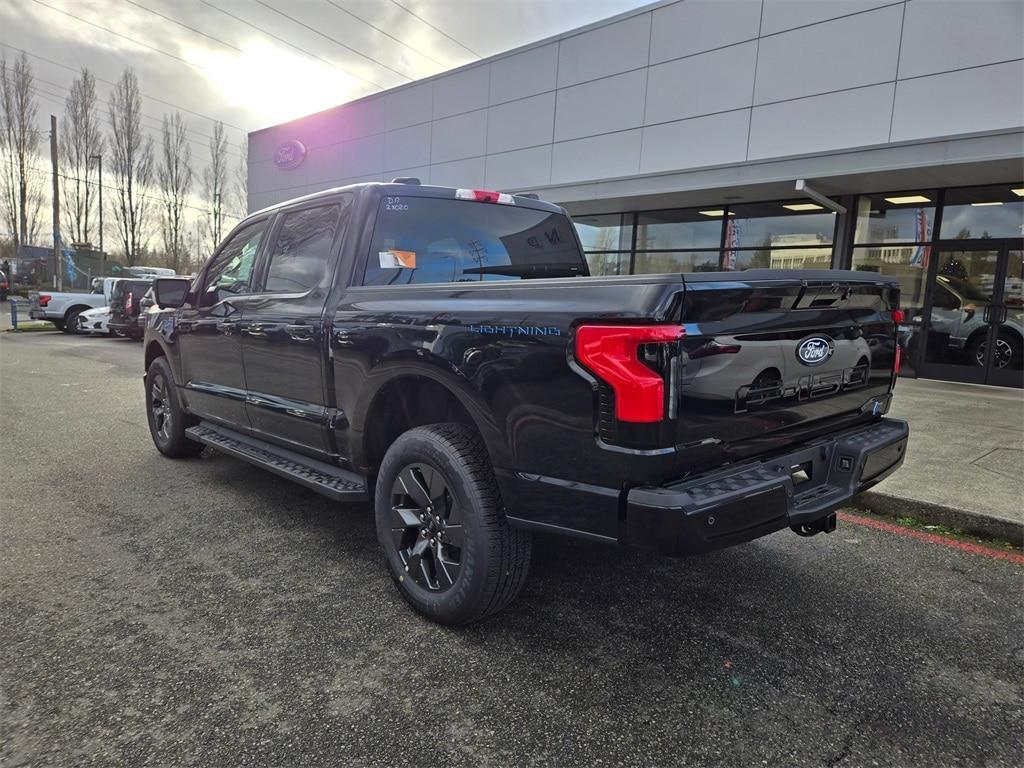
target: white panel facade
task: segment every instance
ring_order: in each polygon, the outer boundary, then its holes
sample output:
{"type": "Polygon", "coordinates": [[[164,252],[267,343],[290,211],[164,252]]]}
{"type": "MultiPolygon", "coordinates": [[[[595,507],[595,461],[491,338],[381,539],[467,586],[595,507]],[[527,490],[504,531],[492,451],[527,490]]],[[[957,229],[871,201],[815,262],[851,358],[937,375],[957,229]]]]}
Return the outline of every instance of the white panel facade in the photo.
{"type": "Polygon", "coordinates": [[[490,91],[490,104],[498,104],[541,93],[556,90],[559,44],[553,43],[535,48],[494,61],[491,66],[490,91]]]}
{"type": "Polygon", "coordinates": [[[1024,58],[1024,2],[1016,0],[912,0],[907,3],[901,48],[899,75],[902,79],[1024,58]]]}
{"type": "Polygon", "coordinates": [[[745,160],[750,114],[749,108],[740,110],[656,125],[644,128],[640,168],[641,173],[649,173],[672,170],[682,167],[699,167],[739,162],[745,160]]]}
{"type": "Polygon", "coordinates": [[[553,140],[555,105],[555,94],[551,92],[499,105],[491,108],[487,119],[487,152],[494,153],[544,144],[550,144],[553,140]]]}
{"type": "Polygon", "coordinates": [[[1024,60],[901,81],[897,86],[891,140],[896,141],[924,138],[935,135],[952,135],[1019,127],[1024,124],[1024,60]]]}
{"type": "Polygon", "coordinates": [[[558,87],[560,88],[647,66],[651,27],[651,14],[640,15],[567,38],[561,41],[558,63],[558,87]]]}
{"type": "Polygon", "coordinates": [[[597,178],[602,178],[601,174],[611,177],[631,175],[638,173],[642,130],[636,129],[554,144],[551,177],[551,183],[565,183],[597,178]]]}
{"type": "Polygon", "coordinates": [[[888,140],[890,107],[892,103],[894,84],[881,84],[853,90],[810,97],[793,101],[755,107],[752,114],[748,159],[755,159],[790,156],[839,149],[850,146],[883,144],[888,140]]]}
{"type": "Polygon", "coordinates": [[[677,120],[750,106],[756,68],[757,42],[753,41],[653,66],[649,69],[645,117],[646,124],[677,120]]]}
{"type": "Polygon", "coordinates": [[[685,0],[654,10],[651,36],[651,63],[658,63],[757,38],[759,33],[761,10],[761,0],[733,0],[726,2],[719,0],[685,0]]]}
{"type": "Polygon", "coordinates": [[[555,142],[637,127],[642,124],[643,118],[647,69],[642,69],[631,72],[559,90],[557,95],[554,136],[555,142]]]}
{"type": "Polygon", "coordinates": [[[893,0],[764,0],[761,24],[761,35],[768,35],[841,17],[888,5],[898,5],[902,6],[902,2],[893,2],[893,0]]]}
{"type": "Polygon", "coordinates": [[[433,183],[538,191],[555,200],[612,198],[671,188],[725,186],[786,174],[814,175],[851,164],[853,151],[867,158],[882,150],[916,168],[924,158],[948,157],[961,164],[986,144],[976,139],[1022,129],[1024,112],[1024,0],[680,0],[647,7],[447,73],[251,134],[249,148],[250,205],[263,205],[338,184],[410,174],[433,183]],[[275,167],[274,154],[284,141],[300,140],[308,149],[305,161],[295,170],[275,167]],[[943,153],[924,150],[940,141],[948,148],[943,153]]]}
{"type": "Polygon", "coordinates": [[[385,135],[384,150],[384,171],[390,170],[429,165],[430,161],[431,137],[431,123],[426,123],[398,130],[390,131],[385,135]]]}
{"type": "Polygon", "coordinates": [[[552,145],[544,145],[537,147],[497,154],[490,154],[486,159],[484,187],[491,189],[526,189],[548,185],[551,179],[552,145]]]}
{"type": "Polygon", "coordinates": [[[485,64],[475,66],[453,74],[440,77],[434,81],[433,92],[433,118],[437,119],[487,107],[489,102],[490,76],[490,66],[485,64]]]}
{"type": "Polygon", "coordinates": [[[441,163],[464,158],[484,155],[486,151],[487,123],[487,110],[479,110],[433,122],[431,134],[431,150],[429,158],[431,163],[441,163]]]}
{"type": "Polygon", "coordinates": [[[755,92],[755,104],[762,104],[895,80],[902,18],[902,6],[891,6],[766,37],[760,41],[755,92]]]}

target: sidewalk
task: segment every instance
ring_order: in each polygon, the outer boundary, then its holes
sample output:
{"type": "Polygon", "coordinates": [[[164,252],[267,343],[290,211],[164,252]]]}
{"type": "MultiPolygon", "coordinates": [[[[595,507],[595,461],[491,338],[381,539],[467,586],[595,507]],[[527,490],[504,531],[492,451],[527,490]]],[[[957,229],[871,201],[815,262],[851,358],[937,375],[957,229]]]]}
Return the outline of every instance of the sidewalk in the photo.
{"type": "Polygon", "coordinates": [[[886,515],[912,517],[928,523],[939,523],[973,533],[1004,538],[1020,543],[1024,540],[1024,394],[1022,390],[903,378],[897,382],[893,406],[889,415],[909,421],[911,432],[905,465],[892,476],[855,499],[855,503],[886,515]]]}

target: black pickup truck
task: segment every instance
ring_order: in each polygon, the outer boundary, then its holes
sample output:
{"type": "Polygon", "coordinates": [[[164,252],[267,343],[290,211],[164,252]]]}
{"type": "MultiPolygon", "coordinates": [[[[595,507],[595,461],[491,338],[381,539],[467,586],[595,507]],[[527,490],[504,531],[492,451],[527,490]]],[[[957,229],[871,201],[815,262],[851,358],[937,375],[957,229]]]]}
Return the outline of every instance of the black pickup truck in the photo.
{"type": "Polygon", "coordinates": [[[804,536],[834,530],[836,508],[894,471],[903,461],[909,428],[887,414],[900,358],[895,329],[900,316],[898,283],[873,274],[835,271],[751,271],[727,273],[592,276],[567,212],[530,196],[425,186],[412,179],[329,190],[259,211],[239,224],[192,282],[171,278],[155,280],[156,309],[146,315],[145,384],[148,418],[155,445],[168,457],[194,456],[207,444],[341,501],[370,500],[388,567],[406,600],[435,621],[461,625],[504,609],[519,592],[529,568],[532,532],[556,533],[672,554],[702,553],[789,528],[804,536]]]}

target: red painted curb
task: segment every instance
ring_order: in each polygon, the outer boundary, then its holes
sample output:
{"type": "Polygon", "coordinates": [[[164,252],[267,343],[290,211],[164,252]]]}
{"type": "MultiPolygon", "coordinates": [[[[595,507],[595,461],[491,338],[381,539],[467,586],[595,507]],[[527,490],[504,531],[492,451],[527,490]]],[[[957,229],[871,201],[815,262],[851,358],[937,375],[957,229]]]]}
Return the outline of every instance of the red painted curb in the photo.
{"type": "Polygon", "coordinates": [[[1024,555],[1013,552],[1004,551],[969,542],[962,541],[870,518],[839,512],[838,519],[844,522],[860,525],[895,534],[901,535],[979,555],[1007,561],[1024,566],[1024,555]]]}

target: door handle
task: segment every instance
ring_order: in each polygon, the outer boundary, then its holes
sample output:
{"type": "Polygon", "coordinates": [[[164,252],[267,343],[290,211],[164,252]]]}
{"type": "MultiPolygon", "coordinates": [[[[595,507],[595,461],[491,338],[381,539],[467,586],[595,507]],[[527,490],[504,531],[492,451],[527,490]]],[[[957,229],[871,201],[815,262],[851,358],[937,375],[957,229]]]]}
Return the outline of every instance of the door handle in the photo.
{"type": "Polygon", "coordinates": [[[195,322],[190,320],[179,320],[176,324],[176,330],[180,333],[187,333],[193,331],[195,327],[195,322]]]}
{"type": "Polygon", "coordinates": [[[285,331],[292,340],[303,342],[314,341],[314,326],[303,324],[290,324],[285,326],[285,331]]]}
{"type": "Polygon", "coordinates": [[[239,322],[232,320],[227,321],[221,321],[216,323],[216,327],[219,332],[224,335],[229,335],[233,334],[239,322]]]}
{"type": "Polygon", "coordinates": [[[262,337],[266,336],[266,330],[264,324],[260,323],[250,323],[245,330],[246,333],[251,336],[262,337]]]}

